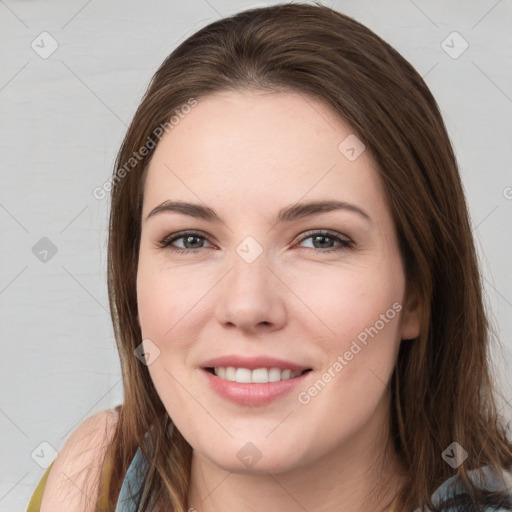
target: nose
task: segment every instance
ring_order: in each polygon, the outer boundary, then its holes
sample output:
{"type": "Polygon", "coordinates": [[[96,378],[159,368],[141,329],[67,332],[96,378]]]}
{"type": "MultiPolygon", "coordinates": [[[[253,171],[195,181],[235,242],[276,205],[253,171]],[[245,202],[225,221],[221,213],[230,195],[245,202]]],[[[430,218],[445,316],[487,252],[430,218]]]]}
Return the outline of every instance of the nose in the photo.
{"type": "Polygon", "coordinates": [[[262,330],[268,331],[282,328],[286,321],[286,312],[285,301],[286,287],[277,274],[271,267],[271,263],[264,252],[255,260],[249,263],[236,253],[233,259],[231,267],[218,289],[218,304],[216,308],[216,314],[218,321],[226,327],[236,327],[248,333],[255,333],[262,330]]]}

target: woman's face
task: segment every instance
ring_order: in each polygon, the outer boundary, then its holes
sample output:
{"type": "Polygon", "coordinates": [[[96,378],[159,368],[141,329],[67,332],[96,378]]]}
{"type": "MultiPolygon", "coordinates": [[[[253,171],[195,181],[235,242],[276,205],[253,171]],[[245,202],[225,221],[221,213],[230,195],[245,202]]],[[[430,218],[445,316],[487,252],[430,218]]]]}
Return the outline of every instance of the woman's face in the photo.
{"type": "Polygon", "coordinates": [[[288,471],[337,454],[356,463],[363,453],[371,453],[386,425],[389,406],[388,382],[394,366],[400,340],[414,338],[420,333],[416,302],[406,295],[406,283],[394,226],[373,159],[351,132],[351,128],[322,103],[297,93],[221,92],[201,99],[162,139],[154,152],[145,184],[139,266],[137,278],[138,316],[153,383],[173,422],[199,455],[225,470],[241,472],[288,471]],[[166,202],[194,204],[186,208],[158,207],[166,202]],[[218,377],[204,368],[218,366],[218,377]],[[330,201],[330,206],[310,206],[306,205],[330,201]]]}

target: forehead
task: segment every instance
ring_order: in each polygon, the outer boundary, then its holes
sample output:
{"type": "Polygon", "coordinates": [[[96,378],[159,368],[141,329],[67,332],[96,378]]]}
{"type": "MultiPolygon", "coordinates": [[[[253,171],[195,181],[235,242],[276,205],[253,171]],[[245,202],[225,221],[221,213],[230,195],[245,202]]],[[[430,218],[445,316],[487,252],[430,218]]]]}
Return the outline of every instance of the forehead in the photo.
{"type": "Polygon", "coordinates": [[[167,199],[221,200],[229,197],[230,201],[224,207],[270,208],[278,203],[288,203],[301,200],[330,199],[359,201],[365,203],[383,203],[383,194],[375,163],[367,150],[354,160],[350,161],[340,149],[340,144],[354,136],[352,128],[342,118],[320,101],[304,94],[287,92],[272,93],[256,91],[218,93],[199,99],[197,105],[181,117],[179,123],[163,136],[152,157],[145,185],[144,212],[167,199]]]}

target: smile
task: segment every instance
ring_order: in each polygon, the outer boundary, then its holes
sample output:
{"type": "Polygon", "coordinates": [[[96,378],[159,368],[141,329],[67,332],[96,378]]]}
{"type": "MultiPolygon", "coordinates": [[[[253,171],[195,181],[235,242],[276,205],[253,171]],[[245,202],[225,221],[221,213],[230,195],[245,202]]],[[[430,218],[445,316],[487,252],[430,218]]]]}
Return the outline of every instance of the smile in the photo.
{"type": "Polygon", "coordinates": [[[253,407],[264,406],[281,397],[290,396],[291,392],[299,386],[304,385],[304,381],[312,373],[312,369],[302,370],[279,369],[274,367],[250,369],[241,367],[204,367],[201,373],[205,377],[207,386],[222,398],[237,405],[253,407]]]}

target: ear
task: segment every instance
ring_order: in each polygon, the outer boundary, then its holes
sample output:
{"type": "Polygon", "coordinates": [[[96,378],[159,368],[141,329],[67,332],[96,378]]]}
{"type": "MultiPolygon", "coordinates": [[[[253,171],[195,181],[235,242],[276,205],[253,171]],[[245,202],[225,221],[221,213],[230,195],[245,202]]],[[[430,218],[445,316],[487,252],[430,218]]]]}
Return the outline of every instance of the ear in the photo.
{"type": "Polygon", "coordinates": [[[401,339],[406,340],[413,339],[419,336],[421,325],[421,315],[422,311],[420,306],[419,295],[415,287],[407,290],[405,305],[402,318],[401,339]]]}

